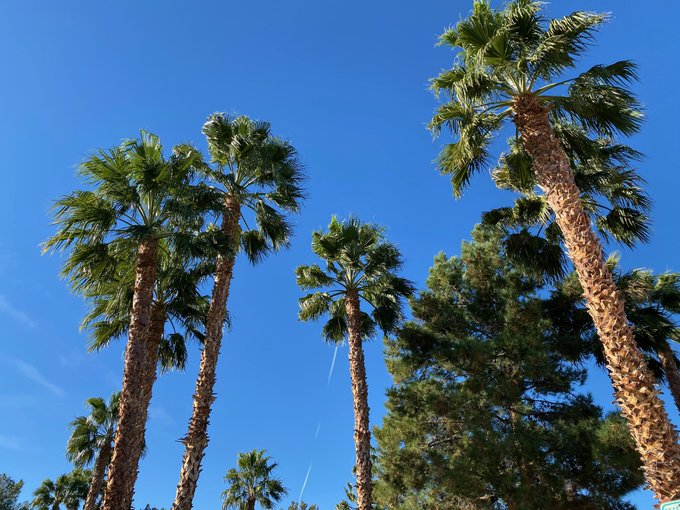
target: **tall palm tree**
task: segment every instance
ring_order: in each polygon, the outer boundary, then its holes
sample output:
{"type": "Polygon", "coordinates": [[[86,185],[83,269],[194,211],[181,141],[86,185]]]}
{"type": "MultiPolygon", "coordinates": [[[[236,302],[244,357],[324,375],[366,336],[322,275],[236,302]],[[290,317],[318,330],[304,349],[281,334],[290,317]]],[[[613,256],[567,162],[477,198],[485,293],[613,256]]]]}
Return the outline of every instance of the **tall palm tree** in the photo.
{"type": "MultiPolygon", "coordinates": [[[[170,158],[166,159],[159,138],[143,131],[141,137],[92,156],[81,165],[80,172],[92,189],[76,191],[58,200],[55,206],[55,214],[58,231],[45,245],[46,249],[71,249],[70,256],[77,257],[87,250],[118,251],[135,250],[135,272],[118,421],[112,457],[108,470],[108,480],[102,504],[103,510],[126,509],[131,507],[140,456],[143,449],[147,415],[157,363],[158,349],[147,333],[150,327],[157,329],[159,322],[153,312],[153,299],[156,282],[159,244],[170,239],[188,222],[193,210],[186,202],[186,191],[190,183],[196,162],[200,160],[200,153],[187,146],[176,146],[170,158]]],[[[76,274],[73,284],[77,288],[82,282],[82,274],[76,274]]],[[[66,270],[72,261],[67,260],[66,270]]]]}
{"type": "Polygon", "coordinates": [[[256,503],[267,509],[271,509],[286,495],[287,491],[280,480],[272,475],[278,464],[274,462],[270,462],[271,458],[265,455],[266,450],[254,450],[250,452],[238,454],[237,468],[232,468],[226,473],[225,480],[229,486],[222,494],[223,502],[223,510],[231,509],[246,510],[255,510],[256,503]]]}
{"type": "Polygon", "coordinates": [[[31,507],[37,510],[59,510],[62,503],[67,510],[77,510],[80,502],[87,497],[88,490],[88,484],[91,474],[89,470],[76,469],[70,473],[61,475],[54,481],[50,479],[44,480],[41,484],[34,492],[34,498],[31,503],[31,507]]]}
{"type": "Polygon", "coordinates": [[[88,415],[75,418],[70,424],[72,431],[67,444],[67,459],[80,469],[93,464],[92,476],[83,510],[94,510],[98,499],[102,493],[106,470],[109,463],[113,449],[113,443],[118,417],[119,397],[121,393],[113,393],[107,402],[101,398],[90,398],[85,402],[90,411],[88,415]]]}
{"type": "Polygon", "coordinates": [[[431,125],[436,134],[444,127],[450,128],[459,139],[444,148],[438,161],[441,171],[451,174],[455,195],[460,195],[474,173],[480,170],[488,159],[491,140],[507,119],[513,120],[519,143],[528,154],[538,187],[542,190],[563,236],[565,246],[579,276],[588,308],[601,340],[618,403],[628,423],[644,465],[647,479],[656,496],[662,501],[680,497],[680,447],[677,433],[671,423],[655,388],[655,380],[636,344],[633,332],[625,315],[623,299],[606,265],[601,245],[582,203],[569,159],[555,133],[554,122],[573,121],[597,137],[611,137],[617,133],[627,135],[637,131],[642,118],[638,102],[625,85],[636,78],[635,66],[627,61],[595,66],[573,78],[564,78],[565,71],[573,69],[577,59],[589,45],[598,26],[606,19],[605,15],[578,12],[547,23],[540,12],[541,3],[530,0],[513,0],[501,10],[492,9],[487,0],[476,0],[471,14],[441,35],[441,43],[458,49],[456,64],[433,80],[433,89],[447,98],[433,118],[431,125]]]}
{"type": "Polygon", "coordinates": [[[296,271],[298,285],[304,290],[317,290],[300,299],[299,318],[304,321],[317,319],[325,315],[330,316],[323,328],[323,335],[328,341],[338,343],[348,339],[350,372],[354,404],[354,438],[356,453],[356,491],[359,510],[372,509],[371,437],[369,419],[368,393],[362,341],[375,335],[377,328],[387,334],[393,331],[401,318],[403,300],[412,295],[414,288],[412,283],[396,274],[403,262],[397,247],[385,240],[383,229],[373,224],[364,224],[354,217],[342,222],[333,216],[327,233],[316,231],[312,237],[312,251],[327,263],[324,271],[319,265],[299,266],[296,271]],[[362,303],[371,309],[370,314],[362,311],[362,303]]]}
{"type": "Polygon", "coordinates": [[[243,252],[253,264],[264,258],[268,253],[287,246],[292,231],[285,214],[298,211],[303,196],[301,167],[294,147],[287,142],[272,136],[269,123],[253,121],[243,115],[234,118],[218,113],[209,117],[203,128],[215,168],[203,168],[212,185],[204,187],[206,203],[213,201],[213,209],[222,222],[219,231],[227,249],[220,249],[215,261],[214,283],[210,305],[207,315],[201,360],[193,400],[193,411],[184,441],[185,449],[173,510],[190,510],[200,473],[202,460],[208,443],[207,431],[214,395],[213,391],[216,380],[216,369],[227,311],[227,304],[235,261],[238,254],[243,252]]]}

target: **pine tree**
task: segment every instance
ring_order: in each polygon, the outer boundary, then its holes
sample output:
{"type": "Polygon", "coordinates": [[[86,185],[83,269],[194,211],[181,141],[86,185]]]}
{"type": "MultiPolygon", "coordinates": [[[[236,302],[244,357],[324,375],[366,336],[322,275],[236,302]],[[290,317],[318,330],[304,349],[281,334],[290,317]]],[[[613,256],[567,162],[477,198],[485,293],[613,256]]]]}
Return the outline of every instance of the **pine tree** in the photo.
{"type": "Polygon", "coordinates": [[[605,415],[589,396],[577,390],[587,377],[584,369],[562,357],[562,329],[553,328],[545,303],[549,296],[543,284],[515,269],[502,253],[501,235],[494,230],[477,228],[473,233],[473,242],[463,244],[461,256],[448,259],[442,254],[437,256],[425,289],[412,303],[414,321],[403,326],[396,338],[387,342],[388,367],[396,383],[388,392],[388,414],[376,435],[378,442],[376,500],[380,508],[400,509],[542,509],[633,508],[622,498],[643,483],[639,457],[624,420],[617,414],[605,415]]]}

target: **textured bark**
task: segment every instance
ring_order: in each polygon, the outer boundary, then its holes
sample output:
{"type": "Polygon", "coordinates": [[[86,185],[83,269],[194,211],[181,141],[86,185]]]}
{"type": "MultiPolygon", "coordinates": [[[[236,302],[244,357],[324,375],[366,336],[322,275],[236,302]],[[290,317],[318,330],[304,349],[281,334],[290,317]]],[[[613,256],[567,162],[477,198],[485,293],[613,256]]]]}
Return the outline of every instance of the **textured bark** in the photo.
{"type": "Polygon", "coordinates": [[[602,247],[581,204],[580,197],[568,159],[552,129],[547,109],[531,96],[518,97],[514,105],[515,122],[521,133],[524,149],[532,156],[534,172],[561,229],[569,256],[574,264],[581,283],[588,310],[598,331],[616,398],[640,453],[649,486],[661,502],[680,498],[680,449],[677,432],[669,420],[655,384],[655,379],[637,346],[632,329],[624,313],[624,302],[605,263],[602,247]]]}
{"type": "MultiPolygon", "coordinates": [[[[193,411],[190,420],[187,434],[182,441],[185,447],[182,465],[172,510],[190,510],[200,474],[202,461],[209,439],[207,432],[212,404],[215,400],[214,389],[216,378],[216,368],[220,351],[225,317],[237,246],[234,246],[234,253],[218,256],[215,270],[213,292],[206,322],[206,331],[200,365],[193,400],[193,411]]],[[[225,202],[225,212],[221,227],[224,234],[234,242],[238,242],[240,205],[228,196],[225,202]]]]}
{"type": "Polygon", "coordinates": [[[52,505],[52,510],[60,510],[60,501],[55,498],[52,505]]]}
{"type": "Polygon", "coordinates": [[[662,365],[670,392],[679,411],[680,411],[680,373],[671,347],[666,343],[661,347],[659,348],[657,353],[662,365]]]}
{"type": "Polygon", "coordinates": [[[356,291],[348,291],[346,301],[346,309],[348,333],[349,355],[349,360],[354,410],[354,438],[356,454],[356,478],[357,510],[370,510],[372,506],[372,476],[371,447],[371,438],[369,420],[368,392],[361,332],[361,316],[359,298],[356,291]]]}
{"type": "Polygon", "coordinates": [[[110,461],[112,450],[111,446],[107,444],[102,447],[98,454],[93,468],[91,481],[87,496],[84,503],[83,510],[95,510],[97,501],[102,491],[107,466],[110,461]]]}
{"type": "Polygon", "coordinates": [[[120,398],[119,416],[111,462],[108,469],[108,480],[102,503],[102,510],[130,510],[134,492],[134,487],[138,473],[138,466],[145,442],[144,438],[149,404],[151,397],[151,389],[155,380],[158,358],[158,343],[157,331],[160,326],[162,332],[163,322],[159,316],[161,311],[153,306],[153,296],[157,270],[157,242],[153,240],[146,240],[140,246],[137,257],[132,310],[124,366],[123,383],[120,398]]]}

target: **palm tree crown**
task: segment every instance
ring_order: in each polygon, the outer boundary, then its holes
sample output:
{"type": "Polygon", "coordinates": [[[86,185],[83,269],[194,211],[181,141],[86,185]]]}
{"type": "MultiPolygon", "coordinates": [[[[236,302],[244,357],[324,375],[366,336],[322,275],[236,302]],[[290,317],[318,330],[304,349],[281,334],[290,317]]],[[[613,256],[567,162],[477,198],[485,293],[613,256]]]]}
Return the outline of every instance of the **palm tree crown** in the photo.
{"type": "Polygon", "coordinates": [[[31,503],[31,507],[37,510],[58,510],[63,503],[67,510],[77,510],[80,502],[86,497],[91,473],[80,469],[76,469],[70,473],[61,475],[54,481],[46,478],[34,492],[34,498],[31,503]]]}
{"type": "MultiPolygon", "coordinates": [[[[90,258],[100,255],[102,250],[126,249],[120,246],[121,242],[126,248],[147,238],[161,239],[172,236],[176,231],[177,226],[185,223],[192,214],[187,192],[196,164],[200,162],[200,153],[187,145],[175,146],[171,158],[165,159],[159,137],[142,130],[140,139],[128,140],[108,151],[102,150],[84,162],[79,169],[81,175],[94,190],[80,190],[60,198],[55,205],[55,222],[58,226],[58,232],[44,244],[46,249],[62,249],[75,245],[64,268],[64,273],[69,276],[72,270],[87,263],[90,258]]],[[[89,274],[76,271],[73,283],[76,291],[102,274],[89,274]]],[[[107,267],[100,264],[88,266],[90,270],[107,271],[107,267]]]]}
{"type": "Polygon", "coordinates": [[[677,323],[677,318],[680,313],[680,273],[672,272],[665,272],[658,275],[647,269],[636,269],[626,272],[616,273],[617,284],[626,298],[628,316],[635,325],[635,333],[639,343],[648,348],[670,341],[680,341],[680,329],[677,323]]]}
{"type": "Polygon", "coordinates": [[[203,130],[215,168],[203,167],[205,175],[212,183],[206,194],[214,199],[212,209],[220,214],[235,214],[239,227],[239,246],[253,263],[260,261],[267,253],[287,246],[291,233],[291,228],[285,216],[287,212],[297,212],[304,195],[301,185],[303,180],[302,169],[295,149],[290,143],[272,135],[269,123],[254,121],[245,116],[232,117],[221,113],[217,113],[210,116],[204,125],[203,130]],[[225,199],[237,210],[225,212],[225,199]]]}
{"type": "Polygon", "coordinates": [[[348,329],[345,303],[349,293],[355,295],[368,305],[372,312],[361,312],[361,338],[371,338],[378,328],[386,333],[393,331],[402,316],[403,299],[408,297],[415,291],[412,283],[396,274],[402,264],[402,258],[397,247],[384,239],[383,229],[375,225],[362,223],[354,217],[342,222],[333,217],[327,233],[316,231],[312,237],[312,248],[315,254],[326,261],[325,270],[316,264],[298,267],[296,271],[298,285],[304,290],[324,288],[328,290],[314,292],[300,298],[300,320],[315,320],[326,314],[331,315],[323,328],[323,335],[329,341],[340,342],[346,337],[348,329]]]}
{"type": "Polygon", "coordinates": [[[440,38],[440,44],[459,49],[455,65],[432,80],[432,89],[448,98],[432,119],[431,126],[435,133],[448,126],[459,140],[445,147],[439,159],[440,170],[451,175],[454,192],[459,197],[473,174],[483,168],[489,157],[488,148],[493,136],[516,111],[520,103],[530,101],[550,107],[552,121],[572,123],[590,133],[608,140],[616,133],[631,134],[638,130],[642,119],[639,103],[625,85],[636,79],[636,67],[631,61],[620,61],[607,66],[597,65],[574,77],[563,79],[562,74],[575,67],[578,57],[588,48],[595,30],[606,20],[607,15],[577,11],[563,18],[547,22],[540,12],[542,3],[532,0],[513,0],[501,11],[493,10],[487,0],[476,0],[470,16],[445,32],[440,38]]]}
{"type": "Polygon", "coordinates": [[[86,403],[90,410],[89,415],[76,417],[70,424],[72,431],[67,444],[67,459],[78,467],[84,467],[93,463],[99,451],[106,447],[111,447],[114,439],[117,422],[120,392],[110,395],[108,402],[101,398],[89,398],[86,403]]]}
{"type": "Polygon", "coordinates": [[[269,510],[286,495],[287,491],[280,480],[272,475],[278,464],[271,461],[271,457],[265,455],[266,450],[254,450],[246,453],[239,453],[237,463],[239,468],[233,468],[228,471],[224,479],[230,486],[223,493],[223,509],[254,510],[256,503],[269,510]]]}

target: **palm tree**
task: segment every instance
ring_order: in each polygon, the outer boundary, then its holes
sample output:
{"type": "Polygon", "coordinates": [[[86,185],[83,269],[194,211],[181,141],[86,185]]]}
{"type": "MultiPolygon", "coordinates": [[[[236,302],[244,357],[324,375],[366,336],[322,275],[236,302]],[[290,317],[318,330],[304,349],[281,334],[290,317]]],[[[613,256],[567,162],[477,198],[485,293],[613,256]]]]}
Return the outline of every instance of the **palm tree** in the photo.
{"type": "Polygon", "coordinates": [[[354,405],[354,438],[356,453],[356,490],[359,510],[369,510],[372,506],[371,439],[369,419],[368,393],[362,341],[373,336],[378,328],[387,334],[393,331],[401,318],[403,299],[411,296],[414,290],[412,283],[396,274],[403,262],[397,247],[385,240],[383,229],[375,225],[362,223],[354,217],[342,222],[333,217],[327,233],[316,231],[312,237],[312,251],[327,263],[324,271],[319,265],[299,266],[296,271],[298,285],[304,290],[329,289],[322,291],[317,290],[300,299],[299,318],[304,321],[317,319],[326,314],[330,316],[323,328],[323,335],[328,341],[338,343],[348,338],[350,371],[354,405]],[[372,310],[370,314],[361,310],[362,301],[372,310]]]}
{"type": "Polygon", "coordinates": [[[109,463],[113,449],[113,443],[118,417],[119,397],[121,393],[115,393],[109,398],[108,403],[101,398],[91,398],[85,401],[90,410],[89,416],[80,416],[74,419],[70,424],[72,432],[67,444],[67,459],[80,468],[93,464],[92,476],[83,510],[94,510],[98,499],[102,492],[106,469],[109,463]]]}
{"type": "Polygon", "coordinates": [[[431,125],[436,134],[446,125],[458,137],[457,141],[445,147],[438,160],[442,172],[451,174],[455,195],[460,195],[474,173],[480,170],[488,159],[491,140],[508,118],[516,126],[518,141],[531,159],[531,168],[561,231],[565,246],[579,276],[588,308],[601,340],[618,403],[628,423],[644,465],[647,479],[656,496],[662,501],[680,497],[680,447],[677,433],[671,423],[655,388],[655,380],[636,344],[633,332],[625,315],[623,299],[606,265],[601,245],[581,201],[569,160],[555,132],[554,123],[573,121],[597,137],[612,137],[617,133],[627,135],[638,131],[642,117],[638,102],[625,85],[636,78],[635,66],[627,61],[595,66],[572,79],[563,79],[564,72],[575,67],[577,58],[588,46],[597,27],[606,19],[605,15],[578,12],[546,23],[540,12],[541,3],[530,0],[513,0],[502,10],[493,10],[486,0],[476,0],[471,15],[441,35],[441,43],[459,49],[456,64],[433,80],[433,89],[448,98],[432,119],[431,125]]]}
{"type": "Polygon", "coordinates": [[[314,504],[310,505],[303,501],[299,501],[301,502],[291,502],[287,510],[319,510],[318,505],[314,504]]]}
{"type": "Polygon", "coordinates": [[[61,475],[54,481],[50,479],[44,480],[41,484],[34,492],[34,498],[31,503],[31,507],[37,510],[59,510],[61,503],[65,506],[67,510],[77,510],[81,500],[85,499],[88,493],[88,483],[92,473],[88,470],[76,469],[73,472],[61,475]]]}
{"type": "Polygon", "coordinates": [[[670,344],[680,340],[680,330],[674,319],[680,311],[680,274],[668,272],[657,275],[647,269],[636,269],[626,272],[616,272],[617,258],[609,262],[613,268],[615,280],[625,299],[627,315],[633,324],[636,340],[643,351],[657,358],[660,370],[660,378],[664,378],[676,405],[680,411],[680,374],[674,352],[670,344]]]}
{"type": "Polygon", "coordinates": [[[272,136],[269,123],[253,121],[244,116],[232,118],[223,114],[212,114],[203,127],[215,168],[204,168],[206,176],[213,184],[205,189],[205,197],[213,197],[213,209],[221,220],[220,234],[228,249],[221,249],[215,260],[214,284],[205,326],[205,336],[194,396],[193,409],[184,443],[185,449],[173,510],[190,510],[195,492],[208,439],[207,431],[214,395],[213,391],[216,379],[216,369],[227,311],[227,304],[236,256],[242,251],[253,264],[263,259],[268,253],[286,246],[292,233],[285,214],[298,211],[303,194],[301,187],[301,168],[295,149],[288,143],[272,136]]]}
{"type": "Polygon", "coordinates": [[[255,505],[259,504],[266,509],[271,509],[288,493],[281,481],[272,475],[278,464],[274,462],[270,462],[271,458],[265,455],[266,450],[254,450],[250,452],[238,454],[238,468],[232,468],[226,473],[225,480],[229,486],[222,494],[223,502],[223,510],[231,509],[246,510],[255,510],[255,505]]]}
{"type": "Polygon", "coordinates": [[[45,479],[41,484],[34,492],[34,498],[31,503],[31,507],[40,510],[58,510],[63,496],[63,482],[61,483],[58,490],[56,483],[50,479],[45,479]]]}
{"type": "MultiPolygon", "coordinates": [[[[101,150],[80,166],[80,173],[94,189],[73,192],[57,201],[55,214],[58,231],[45,245],[46,249],[71,249],[70,256],[77,259],[85,252],[135,251],[135,272],[119,412],[119,418],[102,506],[103,510],[126,509],[131,506],[140,457],[143,449],[147,414],[157,364],[158,348],[147,334],[150,327],[157,328],[159,323],[153,309],[153,296],[156,283],[159,244],[172,238],[187,222],[193,211],[186,202],[186,194],[199,153],[188,146],[176,146],[170,159],[165,158],[160,140],[150,133],[142,132],[140,139],[128,141],[108,151],[101,150]]],[[[76,289],[85,284],[81,273],[76,272],[72,283],[76,289]]],[[[67,259],[65,270],[71,265],[79,263],[67,259]]]]}
{"type": "Polygon", "coordinates": [[[672,344],[680,341],[680,329],[675,319],[680,312],[680,273],[666,272],[658,275],[647,269],[636,269],[622,273],[616,270],[618,259],[610,257],[609,266],[613,268],[615,280],[624,297],[627,315],[634,326],[635,337],[639,347],[655,362],[650,364],[652,369],[656,368],[660,378],[664,379],[679,411],[680,409],[680,373],[672,344]]]}

